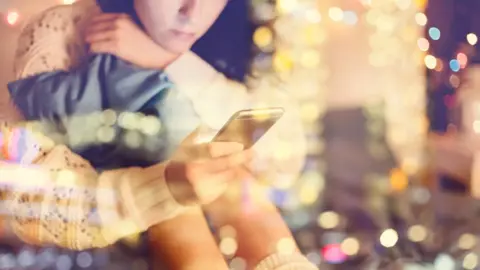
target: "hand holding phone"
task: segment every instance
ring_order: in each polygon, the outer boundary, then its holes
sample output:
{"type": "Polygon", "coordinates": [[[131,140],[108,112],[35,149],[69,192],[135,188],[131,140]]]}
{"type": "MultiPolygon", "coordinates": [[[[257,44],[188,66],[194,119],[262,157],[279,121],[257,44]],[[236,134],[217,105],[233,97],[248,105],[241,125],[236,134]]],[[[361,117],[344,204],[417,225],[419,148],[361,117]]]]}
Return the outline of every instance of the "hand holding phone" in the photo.
{"type": "Polygon", "coordinates": [[[243,144],[246,149],[251,148],[258,140],[264,136],[267,132],[284,114],[284,108],[273,107],[270,108],[242,110],[235,113],[227,122],[215,136],[212,141],[217,142],[237,142],[243,144]]]}
{"type": "MultiPolygon", "coordinates": [[[[232,116],[212,140],[214,142],[236,142],[241,143],[244,147],[244,149],[248,149],[255,145],[256,142],[265,135],[270,128],[284,115],[284,108],[273,107],[275,108],[253,109],[239,111],[232,116]]],[[[242,206],[244,211],[249,211],[251,205],[250,192],[249,194],[251,180],[249,178],[243,179],[242,186],[242,206]]]]}

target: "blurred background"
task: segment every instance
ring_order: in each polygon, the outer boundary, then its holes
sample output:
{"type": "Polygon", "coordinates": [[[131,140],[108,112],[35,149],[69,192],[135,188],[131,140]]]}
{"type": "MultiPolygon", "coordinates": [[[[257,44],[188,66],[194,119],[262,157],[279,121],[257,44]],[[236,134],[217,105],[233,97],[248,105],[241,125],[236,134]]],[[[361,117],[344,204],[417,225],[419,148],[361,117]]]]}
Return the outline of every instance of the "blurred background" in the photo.
{"type": "MultiPolygon", "coordinates": [[[[251,75],[259,78],[261,83],[254,86],[273,91],[278,87],[288,91],[299,103],[309,145],[309,157],[302,177],[294,183],[280,183],[272,189],[272,198],[283,212],[301,247],[311,260],[326,269],[476,269],[478,264],[477,233],[477,203],[462,194],[467,189],[442,175],[434,176],[446,192],[455,191],[455,195],[436,196],[424,185],[425,179],[420,176],[430,161],[425,156],[428,132],[445,132],[450,129],[460,130],[473,135],[480,131],[476,113],[464,109],[477,101],[480,73],[476,66],[480,60],[476,53],[480,22],[480,2],[469,0],[326,0],[231,0],[223,14],[204,38],[195,45],[194,51],[229,77],[243,82],[251,75]]],[[[77,253],[51,248],[40,249],[21,245],[13,247],[7,243],[0,251],[0,269],[147,269],[146,258],[137,238],[134,236],[108,251],[90,251],[77,253]]],[[[0,11],[3,17],[0,23],[0,108],[7,110],[9,105],[6,84],[13,76],[12,64],[18,33],[32,15],[57,4],[70,4],[75,0],[0,0],[0,11]]],[[[232,269],[241,269],[238,262],[232,259],[232,269]]],[[[0,112],[0,116],[15,119],[15,115],[0,112]]]]}

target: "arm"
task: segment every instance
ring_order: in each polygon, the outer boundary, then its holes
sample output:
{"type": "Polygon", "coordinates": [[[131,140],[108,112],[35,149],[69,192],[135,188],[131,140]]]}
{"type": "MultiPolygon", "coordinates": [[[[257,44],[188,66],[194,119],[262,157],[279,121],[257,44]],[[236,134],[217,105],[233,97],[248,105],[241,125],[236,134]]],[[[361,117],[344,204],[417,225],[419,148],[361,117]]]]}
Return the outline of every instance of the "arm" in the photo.
{"type": "Polygon", "coordinates": [[[180,216],[167,222],[161,223],[153,227],[148,231],[154,259],[155,266],[159,265],[160,261],[165,263],[161,269],[195,270],[199,269],[228,270],[225,260],[219,250],[206,221],[203,213],[200,208],[196,207],[190,209],[180,216]]]}
{"type": "Polygon", "coordinates": [[[193,101],[195,109],[204,123],[209,127],[217,130],[221,128],[231,115],[238,110],[255,107],[280,106],[285,108],[285,114],[279,121],[254,147],[258,155],[259,160],[268,160],[269,175],[283,175],[295,180],[303,166],[306,153],[306,140],[298,110],[293,102],[288,102],[288,97],[277,92],[271,93],[261,93],[253,95],[247,93],[246,86],[228,79],[193,53],[189,52],[179,58],[166,68],[166,72],[175,85],[178,91],[182,91],[193,101]]]}
{"type": "Polygon", "coordinates": [[[247,269],[264,270],[284,269],[301,270],[313,270],[317,268],[313,265],[299,252],[294,239],[291,234],[289,229],[276,208],[267,198],[262,187],[253,181],[248,187],[248,191],[252,196],[252,200],[246,205],[242,200],[241,196],[238,191],[246,187],[231,185],[230,189],[218,200],[206,207],[206,211],[209,215],[214,226],[218,229],[228,225],[234,228],[235,232],[235,239],[238,245],[235,256],[245,259],[247,263],[247,269]]]}
{"type": "Polygon", "coordinates": [[[7,210],[12,216],[8,221],[13,232],[24,241],[34,244],[53,244],[71,249],[84,249],[107,246],[128,235],[144,231],[150,226],[174,217],[184,212],[186,208],[176,203],[169,191],[163,175],[165,164],[156,165],[145,169],[133,168],[110,171],[97,175],[89,163],[69,151],[66,147],[56,145],[49,139],[25,127],[17,126],[13,127],[2,124],[0,135],[0,184],[5,188],[1,190],[2,202],[7,210]],[[18,138],[16,134],[27,137],[18,138]]]}
{"type": "Polygon", "coordinates": [[[90,113],[107,107],[114,109],[137,111],[161,92],[171,85],[162,71],[141,69],[127,63],[111,55],[105,54],[95,55],[90,60],[85,59],[80,67],[72,69],[71,62],[76,62],[81,55],[78,51],[68,51],[67,47],[80,47],[84,44],[73,44],[64,31],[55,31],[54,27],[61,28],[58,22],[68,24],[71,19],[67,16],[61,18],[66,21],[53,20],[59,14],[66,16],[58,10],[56,16],[42,16],[28,25],[20,35],[19,46],[15,59],[16,81],[9,83],[8,87],[14,102],[27,119],[37,119],[54,120],[59,116],[90,113]]]}

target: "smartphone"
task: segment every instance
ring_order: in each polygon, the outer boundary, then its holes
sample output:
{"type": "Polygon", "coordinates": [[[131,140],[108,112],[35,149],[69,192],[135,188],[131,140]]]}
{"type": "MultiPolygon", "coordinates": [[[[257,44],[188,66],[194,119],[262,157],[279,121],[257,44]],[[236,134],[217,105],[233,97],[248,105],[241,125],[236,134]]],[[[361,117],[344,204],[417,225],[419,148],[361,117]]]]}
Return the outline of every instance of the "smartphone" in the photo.
{"type": "Polygon", "coordinates": [[[253,109],[237,111],[220,130],[215,136],[212,141],[221,142],[235,142],[242,143],[246,149],[251,148],[284,114],[284,109],[279,107],[270,107],[272,108],[253,109]]]}

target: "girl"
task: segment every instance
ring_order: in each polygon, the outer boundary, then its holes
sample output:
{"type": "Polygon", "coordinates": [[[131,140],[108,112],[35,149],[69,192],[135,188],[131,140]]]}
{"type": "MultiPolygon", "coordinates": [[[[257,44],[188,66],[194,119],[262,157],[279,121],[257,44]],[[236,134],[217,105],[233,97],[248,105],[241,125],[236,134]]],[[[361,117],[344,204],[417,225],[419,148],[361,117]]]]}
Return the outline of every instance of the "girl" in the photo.
{"type": "MultiPolygon", "coordinates": [[[[175,146],[201,122],[214,129],[218,129],[234,111],[247,107],[250,98],[242,85],[231,82],[190,52],[184,52],[206,31],[225,4],[225,0],[206,1],[188,0],[184,1],[148,0],[134,0],[134,9],[151,40],[128,16],[115,14],[103,14],[90,20],[89,16],[101,12],[95,3],[86,0],[72,6],[58,8],[48,11],[26,29],[19,44],[32,44],[19,48],[16,68],[19,80],[9,85],[15,103],[28,119],[58,120],[62,115],[85,114],[109,108],[132,111],[157,111],[168,131],[167,140],[170,148],[175,146]],[[96,53],[83,67],[79,64],[84,55],[84,35],[91,52],[96,53]],[[168,86],[168,79],[161,75],[166,73],[177,88],[163,95],[168,86]],[[162,16],[154,16],[154,12],[160,11],[162,16]],[[182,128],[174,126],[181,121],[182,128]]],[[[260,197],[253,202],[257,207],[248,215],[240,211],[230,211],[238,208],[239,201],[230,197],[220,198],[221,203],[208,206],[216,226],[230,224],[236,228],[240,240],[238,254],[247,259],[250,268],[265,259],[266,269],[279,266],[285,261],[295,260],[306,269],[313,267],[292,249],[285,258],[271,249],[278,240],[291,239],[291,235],[275,209],[266,198],[260,197]],[[258,241],[257,235],[262,235],[263,241],[258,241]],[[251,221],[256,216],[256,222],[251,221]]],[[[275,159],[273,145],[278,146],[278,140],[296,142],[287,158],[274,163],[272,173],[281,174],[285,177],[295,177],[302,166],[305,144],[300,125],[291,114],[292,110],[287,107],[287,113],[278,125],[257,144],[258,159],[269,162],[275,159]]],[[[252,183],[250,192],[257,194],[260,186],[252,183]]],[[[238,189],[238,185],[231,185],[233,193],[238,189]]],[[[94,158],[89,156],[89,160],[99,167],[94,158]]],[[[160,251],[169,251],[167,247],[160,251]]]]}

